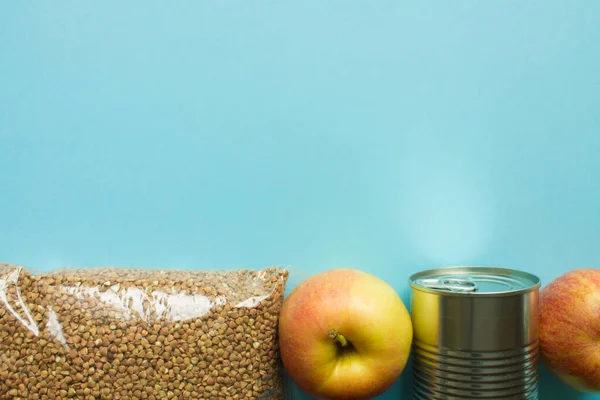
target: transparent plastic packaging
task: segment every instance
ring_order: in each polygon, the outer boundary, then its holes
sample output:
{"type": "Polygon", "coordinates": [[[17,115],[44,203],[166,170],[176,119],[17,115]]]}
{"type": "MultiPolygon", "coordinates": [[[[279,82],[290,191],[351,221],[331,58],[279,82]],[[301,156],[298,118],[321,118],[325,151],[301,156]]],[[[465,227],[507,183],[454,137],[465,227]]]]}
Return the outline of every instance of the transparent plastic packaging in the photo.
{"type": "Polygon", "coordinates": [[[32,274],[22,266],[0,263],[0,399],[124,399],[283,399],[283,380],[278,351],[277,326],[288,275],[286,268],[274,267],[257,270],[189,271],[111,268],[66,269],[44,274],[32,274]]]}

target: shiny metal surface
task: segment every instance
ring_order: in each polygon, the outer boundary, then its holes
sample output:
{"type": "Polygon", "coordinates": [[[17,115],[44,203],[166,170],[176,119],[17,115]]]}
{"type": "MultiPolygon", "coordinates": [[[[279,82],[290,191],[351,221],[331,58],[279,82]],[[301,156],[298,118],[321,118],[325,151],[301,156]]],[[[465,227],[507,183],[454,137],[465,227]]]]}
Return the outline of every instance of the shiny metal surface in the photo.
{"type": "Polygon", "coordinates": [[[448,399],[455,400],[468,398],[485,399],[538,399],[538,297],[540,282],[535,276],[519,271],[487,267],[457,267],[425,271],[413,275],[410,279],[412,290],[411,308],[414,332],[413,352],[414,382],[414,399],[448,399]]]}

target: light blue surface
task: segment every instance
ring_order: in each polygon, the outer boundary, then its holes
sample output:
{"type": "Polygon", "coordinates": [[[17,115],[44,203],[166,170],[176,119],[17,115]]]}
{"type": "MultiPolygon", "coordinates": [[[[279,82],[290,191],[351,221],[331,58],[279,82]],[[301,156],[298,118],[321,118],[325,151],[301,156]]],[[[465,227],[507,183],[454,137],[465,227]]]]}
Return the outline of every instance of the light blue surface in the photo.
{"type": "MultiPolygon", "coordinates": [[[[187,268],[260,267],[273,264],[293,265],[292,286],[311,273],[342,266],[364,269],[389,281],[408,304],[407,277],[416,270],[444,265],[484,264],[523,269],[539,275],[545,283],[573,267],[600,267],[600,1],[455,1],[451,2],[345,1],[240,1],[104,2],[1,2],[0,13],[0,259],[40,269],[87,265],[116,265],[187,268]]],[[[543,371],[541,399],[600,399],[572,392],[543,371]]],[[[410,369],[382,399],[408,398],[410,369]]]]}

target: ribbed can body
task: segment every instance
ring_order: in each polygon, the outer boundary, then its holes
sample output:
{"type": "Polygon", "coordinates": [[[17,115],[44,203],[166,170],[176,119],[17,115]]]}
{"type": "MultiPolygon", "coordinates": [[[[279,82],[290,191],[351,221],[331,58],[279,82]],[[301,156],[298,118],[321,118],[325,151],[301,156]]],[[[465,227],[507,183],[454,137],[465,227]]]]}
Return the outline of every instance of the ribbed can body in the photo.
{"type": "MultiPolygon", "coordinates": [[[[472,279],[475,289],[453,278],[449,280],[453,290],[441,290],[437,283],[433,289],[422,284],[427,273],[433,274],[430,270],[411,277],[412,294],[411,309],[414,331],[412,362],[413,366],[413,398],[421,400],[508,399],[538,399],[538,305],[539,279],[526,273],[522,287],[516,286],[503,291],[492,285],[472,279]],[[461,290],[468,287],[467,293],[461,290]]],[[[471,275],[480,277],[498,274],[511,274],[511,279],[519,279],[521,273],[511,270],[477,267],[459,267],[455,269],[443,269],[446,284],[449,276],[460,276],[462,280],[471,275]]],[[[426,283],[431,284],[431,279],[426,279],[426,283]]]]}
{"type": "Polygon", "coordinates": [[[448,399],[456,400],[470,398],[493,399],[538,399],[538,369],[537,365],[538,349],[537,343],[521,349],[512,351],[488,352],[456,352],[440,350],[420,343],[415,343],[413,349],[414,389],[414,398],[419,400],[448,399]]]}

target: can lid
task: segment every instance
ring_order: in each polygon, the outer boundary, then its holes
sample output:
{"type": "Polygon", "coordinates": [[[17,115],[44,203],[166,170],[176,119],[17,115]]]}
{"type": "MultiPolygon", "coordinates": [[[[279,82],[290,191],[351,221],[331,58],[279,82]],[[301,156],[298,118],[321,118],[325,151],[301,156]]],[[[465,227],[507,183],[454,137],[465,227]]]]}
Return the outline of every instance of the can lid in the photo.
{"type": "Polygon", "coordinates": [[[411,276],[409,282],[412,288],[430,291],[461,295],[495,295],[514,294],[534,290],[540,286],[540,279],[534,275],[522,271],[491,267],[448,267],[419,272],[411,276]]]}

